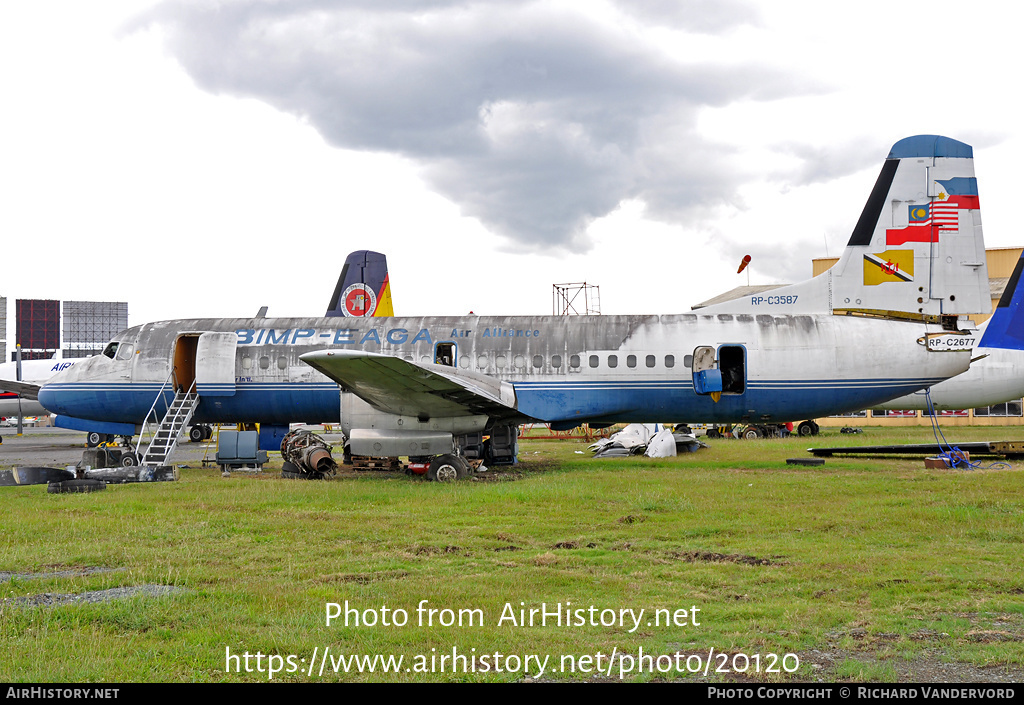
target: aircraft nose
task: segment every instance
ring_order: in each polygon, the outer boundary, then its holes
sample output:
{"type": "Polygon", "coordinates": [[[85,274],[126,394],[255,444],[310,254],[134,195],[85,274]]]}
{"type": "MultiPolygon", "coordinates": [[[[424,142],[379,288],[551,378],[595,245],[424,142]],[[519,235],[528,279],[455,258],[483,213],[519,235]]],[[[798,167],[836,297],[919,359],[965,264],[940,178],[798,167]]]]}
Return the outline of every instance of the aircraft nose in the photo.
{"type": "Polygon", "coordinates": [[[51,413],[58,414],[64,414],[68,413],[62,401],[63,395],[52,385],[43,384],[38,393],[38,401],[45,409],[51,413]]]}

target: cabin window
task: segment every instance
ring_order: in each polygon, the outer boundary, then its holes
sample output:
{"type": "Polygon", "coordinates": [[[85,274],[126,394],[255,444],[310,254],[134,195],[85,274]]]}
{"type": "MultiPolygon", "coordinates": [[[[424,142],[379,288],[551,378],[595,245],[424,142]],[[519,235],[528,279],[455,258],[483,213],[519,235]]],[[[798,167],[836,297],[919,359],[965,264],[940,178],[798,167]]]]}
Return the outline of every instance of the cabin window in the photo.
{"type": "Polygon", "coordinates": [[[247,370],[251,369],[252,365],[252,359],[246,356],[242,358],[241,362],[241,366],[243,370],[247,370]]]}
{"type": "Polygon", "coordinates": [[[441,365],[455,367],[455,344],[451,342],[445,342],[443,343],[438,343],[435,348],[435,356],[434,363],[441,365]]]}
{"type": "Polygon", "coordinates": [[[556,368],[560,368],[562,365],[562,359],[560,355],[553,355],[551,359],[551,363],[552,367],[556,368]]]}
{"type": "Polygon", "coordinates": [[[110,342],[103,351],[102,354],[107,357],[113,360],[118,349],[118,342],[110,342]]]}
{"type": "Polygon", "coordinates": [[[483,355],[478,356],[477,364],[478,368],[482,369],[486,369],[488,365],[488,358],[483,355]]]}
{"type": "Polygon", "coordinates": [[[665,355],[665,364],[666,368],[673,368],[675,364],[675,360],[674,355],[665,355]]]}
{"type": "Polygon", "coordinates": [[[627,367],[632,369],[636,367],[637,363],[637,359],[635,355],[628,355],[626,361],[627,367]]]}
{"type": "Polygon", "coordinates": [[[521,355],[516,355],[513,361],[514,367],[518,369],[522,369],[526,367],[525,357],[521,355]]]}
{"type": "Polygon", "coordinates": [[[589,366],[592,368],[597,368],[599,364],[599,357],[596,355],[589,355],[589,366]]]}
{"type": "Polygon", "coordinates": [[[608,368],[616,368],[618,364],[618,359],[616,355],[608,355],[608,368]]]}
{"type": "Polygon", "coordinates": [[[464,355],[459,358],[459,366],[464,369],[468,369],[469,365],[469,360],[467,356],[464,355]]]}
{"type": "Polygon", "coordinates": [[[269,369],[270,365],[270,361],[269,357],[264,355],[260,357],[259,362],[259,367],[264,370],[269,369]]]}
{"type": "Polygon", "coordinates": [[[570,357],[569,366],[573,368],[579,368],[581,363],[580,356],[575,354],[570,357]]]}
{"type": "Polygon", "coordinates": [[[654,355],[647,355],[646,358],[645,363],[648,368],[652,368],[655,367],[656,359],[654,355]]]}
{"type": "Polygon", "coordinates": [[[687,368],[692,368],[693,359],[693,355],[689,355],[684,356],[683,365],[687,368]]]}
{"type": "Polygon", "coordinates": [[[543,356],[539,355],[533,355],[533,368],[539,368],[543,367],[544,361],[543,356]]]}
{"type": "Polygon", "coordinates": [[[283,370],[287,369],[288,365],[288,361],[286,357],[282,356],[277,359],[277,366],[279,370],[283,370]]]}
{"type": "Polygon", "coordinates": [[[506,364],[506,359],[503,355],[498,355],[495,360],[497,369],[504,369],[506,364]]]}

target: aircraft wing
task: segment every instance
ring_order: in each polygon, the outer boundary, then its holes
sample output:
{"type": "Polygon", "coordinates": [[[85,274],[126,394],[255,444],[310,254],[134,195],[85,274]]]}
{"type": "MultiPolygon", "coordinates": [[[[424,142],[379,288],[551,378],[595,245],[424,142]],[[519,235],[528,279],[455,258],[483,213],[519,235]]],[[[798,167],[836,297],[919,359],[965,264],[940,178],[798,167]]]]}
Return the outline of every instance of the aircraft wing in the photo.
{"type": "Polygon", "coordinates": [[[4,391],[19,394],[24,398],[33,400],[38,399],[38,393],[41,385],[15,381],[13,380],[0,379],[0,391],[4,391]]]}
{"type": "Polygon", "coordinates": [[[301,355],[300,359],[332,379],[377,409],[388,413],[424,417],[487,415],[493,418],[508,418],[518,416],[513,385],[482,374],[429,363],[418,363],[391,356],[355,350],[322,350],[301,355]]]}

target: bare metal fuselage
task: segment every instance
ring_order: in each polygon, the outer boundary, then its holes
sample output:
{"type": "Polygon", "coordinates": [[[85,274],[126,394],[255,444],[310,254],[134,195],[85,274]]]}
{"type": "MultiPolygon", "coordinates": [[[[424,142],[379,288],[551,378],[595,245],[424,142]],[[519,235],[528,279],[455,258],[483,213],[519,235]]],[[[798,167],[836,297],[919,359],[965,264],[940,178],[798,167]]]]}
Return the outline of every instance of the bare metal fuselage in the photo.
{"type": "Polygon", "coordinates": [[[500,379],[514,388],[513,416],[521,421],[569,422],[794,420],[859,410],[911,392],[967,370],[970,352],[930,352],[919,340],[940,327],[920,323],[827,315],[714,315],[682,314],[662,316],[441,317],[254,319],[201,319],[158,322],[129,329],[115,339],[131,353],[91,358],[56,376],[40,391],[40,401],[53,413],[84,419],[140,424],[175,365],[192,367],[191,373],[216,379],[204,391],[202,382],[195,422],[344,423],[338,385],[298,359],[304,353],[326,349],[352,349],[397,356],[423,366],[442,362],[455,371],[476,372],[500,379]],[[690,364],[694,350],[703,346],[730,351],[743,377],[717,399],[695,391],[690,364]],[[218,354],[183,362],[180,352],[184,340],[213,332],[221,333],[218,354]]]}

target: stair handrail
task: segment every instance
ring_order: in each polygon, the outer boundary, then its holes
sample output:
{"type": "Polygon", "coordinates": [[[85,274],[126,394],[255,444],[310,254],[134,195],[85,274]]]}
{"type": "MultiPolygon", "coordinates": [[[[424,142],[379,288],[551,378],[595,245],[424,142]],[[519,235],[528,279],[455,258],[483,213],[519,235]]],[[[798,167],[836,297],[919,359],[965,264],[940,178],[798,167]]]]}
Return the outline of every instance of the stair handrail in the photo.
{"type": "MultiPolygon", "coordinates": [[[[144,420],[139,433],[139,445],[141,445],[143,437],[150,422],[150,417],[153,417],[154,422],[158,421],[155,411],[156,404],[161,400],[169,383],[173,384],[172,379],[174,376],[174,370],[172,366],[171,371],[158,391],[150,408],[144,420]]],[[[167,403],[168,410],[172,404],[167,403]]],[[[173,404],[173,395],[171,402],[173,404]]]]}
{"type": "MultiPolygon", "coordinates": [[[[177,398],[177,392],[168,407],[167,413],[157,426],[156,430],[150,443],[145,452],[140,455],[140,463],[144,463],[145,459],[149,456],[158,439],[157,435],[164,421],[170,416],[171,428],[177,425],[178,420],[183,416],[190,416],[191,412],[191,406],[189,412],[183,412],[184,404],[180,405],[178,409],[173,409],[174,402],[177,398]]],[[[164,457],[165,461],[169,456],[171,451],[176,444],[177,437],[180,435],[181,427],[178,427],[177,432],[168,439],[167,453],[164,457]]],[[[196,382],[194,379],[191,385],[187,391],[181,392],[183,402],[187,400],[194,395],[196,388],[196,382]]],[[[161,387],[161,394],[167,383],[165,380],[164,386],[161,387]]],[[[155,409],[156,400],[155,399],[151,412],[155,409]]],[[[144,425],[148,422],[149,416],[148,414],[144,425]]],[[[140,443],[142,437],[140,433],[140,443]]],[[[170,377],[166,381],[170,381],[170,377]]]]}

